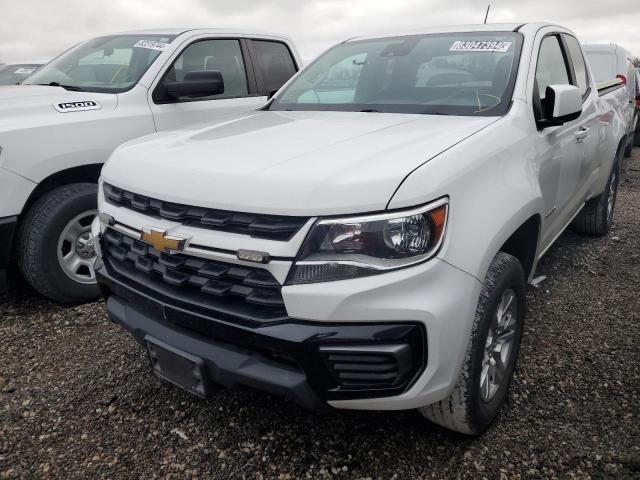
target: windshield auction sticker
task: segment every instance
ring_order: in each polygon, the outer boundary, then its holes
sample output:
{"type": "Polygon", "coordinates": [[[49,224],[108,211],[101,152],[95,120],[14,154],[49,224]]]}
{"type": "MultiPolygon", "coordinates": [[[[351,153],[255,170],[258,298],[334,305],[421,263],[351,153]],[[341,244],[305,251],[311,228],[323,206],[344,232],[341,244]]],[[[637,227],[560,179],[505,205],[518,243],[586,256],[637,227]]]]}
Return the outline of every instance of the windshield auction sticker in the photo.
{"type": "Polygon", "coordinates": [[[503,53],[508,51],[512,44],[512,42],[496,41],[455,41],[448,51],[475,52],[473,51],[496,52],[503,53]]]}
{"type": "Polygon", "coordinates": [[[132,46],[136,47],[160,51],[164,51],[168,47],[167,43],[155,41],[147,40],[141,40],[132,46]]]}
{"type": "Polygon", "coordinates": [[[61,113],[66,113],[83,111],[96,110],[100,109],[101,105],[94,101],[79,101],[77,102],[59,103],[53,105],[56,110],[61,113]]]}

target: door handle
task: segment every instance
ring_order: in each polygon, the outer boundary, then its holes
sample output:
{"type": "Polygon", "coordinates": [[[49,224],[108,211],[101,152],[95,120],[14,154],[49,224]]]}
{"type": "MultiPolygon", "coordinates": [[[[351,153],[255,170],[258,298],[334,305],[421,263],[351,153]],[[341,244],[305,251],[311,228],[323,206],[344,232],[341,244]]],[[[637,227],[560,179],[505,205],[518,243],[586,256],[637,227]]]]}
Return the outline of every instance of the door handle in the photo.
{"type": "Polygon", "coordinates": [[[582,127],[574,134],[576,138],[577,142],[581,142],[590,135],[590,128],[586,128],[582,127]]]}

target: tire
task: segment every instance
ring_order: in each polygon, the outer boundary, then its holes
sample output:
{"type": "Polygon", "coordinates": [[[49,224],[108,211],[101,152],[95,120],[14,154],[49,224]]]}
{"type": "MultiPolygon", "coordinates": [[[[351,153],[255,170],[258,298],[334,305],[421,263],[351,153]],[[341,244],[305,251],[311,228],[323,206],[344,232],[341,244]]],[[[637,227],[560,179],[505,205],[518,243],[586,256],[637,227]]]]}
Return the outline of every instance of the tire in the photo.
{"type": "Polygon", "coordinates": [[[625,158],[629,158],[632,156],[632,152],[634,144],[634,142],[632,139],[627,145],[625,148],[624,152],[624,156],[625,158]]]}
{"type": "Polygon", "coordinates": [[[640,146],[640,121],[639,119],[639,123],[634,134],[634,138],[633,143],[634,146],[640,146]]]}
{"type": "Polygon", "coordinates": [[[86,235],[87,223],[96,215],[97,201],[97,185],[89,183],[76,183],[57,188],[36,201],[27,213],[19,228],[17,240],[17,257],[19,270],[26,281],[40,294],[54,301],[65,304],[79,304],[97,299],[100,295],[93,272],[92,263],[95,257],[92,240],[86,235]],[[65,258],[69,267],[63,268],[65,258]]]}
{"type": "MultiPolygon", "coordinates": [[[[446,399],[418,410],[432,422],[451,430],[470,435],[477,435],[483,432],[491,423],[503,405],[512,378],[521,341],[525,312],[526,281],[523,269],[518,260],[507,253],[499,252],[491,263],[482,288],[469,341],[459,377],[451,395],[446,399]],[[509,327],[512,339],[502,368],[495,370],[497,379],[500,372],[502,379],[490,389],[486,389],[487,383],[480,384],[483,378],[490,379],[487,371],[491,363],[486,363],[488,349],[492,346],[491,339],[508,337],[494,334],[498,331],[498,309],[505,296],[513,294],[511,305],[511,320],[506,320],[507,316],[502,317],[509,327]]],[[[492,349],[494,359],[501,356],[492,349]]]]}
{"type": "Polygon", "coordinates": [[[583,235],[596,237],[603,236],[607,234],[613,222],[618,187],[620,175],[620,163],[616,161],[611,172],[604,192],[598,196],[588,201],[576,217],[572,223],[572,228],[578,233],[583,235]]]}

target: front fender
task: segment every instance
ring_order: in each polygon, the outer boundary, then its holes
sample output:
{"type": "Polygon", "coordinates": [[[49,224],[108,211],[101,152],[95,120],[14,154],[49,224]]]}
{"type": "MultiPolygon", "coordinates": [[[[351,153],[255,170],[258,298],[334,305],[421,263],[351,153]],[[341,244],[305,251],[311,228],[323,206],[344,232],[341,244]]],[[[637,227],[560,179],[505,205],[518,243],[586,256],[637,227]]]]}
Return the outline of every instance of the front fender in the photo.
{"type": "Polygon", "coordinates": [[[52,108],[48,114],[25,114],[11,127],[0,130],[0,145],[3,151],[1,166],[8,170],[37,183],[57,172],[79,166],[104,163],[116,147],[129,140],[151,133],[155,131],[153,120],[146,101],[145,93],[127,92],[129,100],[116,107],[70,113],[58,113],[52,108]]]}
{"type": "Polygon", "coordinates": [[[22,212],[24,205],[36,186],[35,183],[0,167],[0,218],[9,216],[18,215],[22,212]]]}
{"type": "MultiPolygon", "coordinates": [[[[420,204],[442,196],[449,196],[450,205],[444,242],[437,257],[483,281],[492,259],[513,233],[534,215],[544,219],[544,203],[540,187],[540,166],[533,139],[527,132],[527,128],[514,121],[508,121],[504,118],[473,137],[443,153],[410,174],[398,189],[389,204],[389,208],[402,208],[420,204]]],[[[541,231],[535,240],[537,259],[539,255],[541,231]]],[[[540,230],[544,229],[544,220],[540,221],[540,230]]]]}

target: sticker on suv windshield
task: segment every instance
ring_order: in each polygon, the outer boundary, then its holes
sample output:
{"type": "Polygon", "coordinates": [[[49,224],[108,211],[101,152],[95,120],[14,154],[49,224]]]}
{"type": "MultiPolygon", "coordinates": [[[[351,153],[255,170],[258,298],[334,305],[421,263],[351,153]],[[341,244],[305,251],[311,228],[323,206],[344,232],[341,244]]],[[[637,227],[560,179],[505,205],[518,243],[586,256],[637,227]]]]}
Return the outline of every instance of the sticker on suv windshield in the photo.
{"type": "Polygon", "coordinates": [[[76,112],[81,111],[96,110],[101,108],[100,104],[94,101],[80,101],[76,102],[72,102],[53,104],[54,107],[58,112],[63,113],[76,112]]]}
{"type": "Polygon", "coordinates": [[[512,42],[498,41],[455,41],[448,51],[456,51],[469,52],[478,51],[503,53],[508,51],[512,44],[512,42]]]}
{"type": "Polygon", "coordinates": [[[132,46],[135,47],[142,48],[160,51],[164,51],[168,46],[168,44],[163,42],[148,40],[141,40],[132,46]]]}

